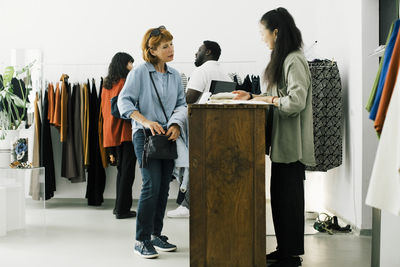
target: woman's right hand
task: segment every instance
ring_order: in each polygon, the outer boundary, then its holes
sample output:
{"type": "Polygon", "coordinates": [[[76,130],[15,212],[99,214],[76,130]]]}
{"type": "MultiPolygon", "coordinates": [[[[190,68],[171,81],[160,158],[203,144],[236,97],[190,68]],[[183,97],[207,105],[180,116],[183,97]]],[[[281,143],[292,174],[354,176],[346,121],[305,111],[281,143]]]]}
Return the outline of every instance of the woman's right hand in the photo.
{"type": "Polygon", "coordinates": [[[235,100],[249,100],[250,98],[250,94],[248,92],[240,90],[236,90],[238,91],[233,91],[232,93],[237,95],[232,99],[235,100]]]}
{"type": "Polygon", "coordinates": [[[152,121],[148,120],[146,120],[143,124],[144,127],[150,129],[153,136],[157,134],[165,134],[165,131],[163,127],[157,122],[152,121]]]}

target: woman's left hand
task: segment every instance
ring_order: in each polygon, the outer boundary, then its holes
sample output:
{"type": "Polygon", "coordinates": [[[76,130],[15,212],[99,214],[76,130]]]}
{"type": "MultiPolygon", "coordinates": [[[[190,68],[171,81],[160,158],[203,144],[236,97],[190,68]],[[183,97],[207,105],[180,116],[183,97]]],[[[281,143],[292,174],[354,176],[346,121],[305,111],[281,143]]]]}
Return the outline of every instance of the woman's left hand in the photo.
{"type": "Polygon", "coordinates": [[[249,101],[261,101],[265,102],[269,104],[273,104],[272,101],[272,96],[262,96],[264,97],[259,97],[255,99],[255,98],[249,101]]]}
{"type": "Polygon", "coordinates": [[[167,139],[169,140],[176,141],[177,139],[180,135],[180,127],[178,125],[174,124],[172,125],[171,125],[166,134],[166,136],[170,137],[167,139]]]}

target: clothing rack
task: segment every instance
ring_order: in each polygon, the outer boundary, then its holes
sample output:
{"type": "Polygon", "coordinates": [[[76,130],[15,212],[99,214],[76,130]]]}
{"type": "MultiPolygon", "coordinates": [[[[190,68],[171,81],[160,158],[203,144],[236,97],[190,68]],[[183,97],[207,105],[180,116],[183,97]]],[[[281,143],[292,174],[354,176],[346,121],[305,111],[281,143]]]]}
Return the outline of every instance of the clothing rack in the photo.
{"type": "MultiPolygon", "coordinates": [[[[229,64],[246,63],[257,63],[257,61],[253,60],[244,60],[242,61],[238,60],[236,61],[217,61],[220,63],[225,64],[229,64]]],[[[193,61],[174,61],[172,62],[170,63],[172,64],[193,64],[193,61]]]]}
{"type": "Polygon", "coordinates": [[[335,59],[330,60],[326,59],[327,60],[322,60],[318,62],[309,62],[309,66],[315,68],[328,68],[334,66],[335,63],[336,65],[336,61],[333,60],[335,59]],[[328,65],[326,64],[329,60],[331,64],[328,65]]]}
{"type": "MultiPolygon", "coordinates": [[[[110,64],[108,63],[42,63],[39,65],[44,66],[107,66],[110,64]]],[[[219,61],[220,63],[227,64],[247,63],[257,63],[257,61],[255,60],[242,60],[244,61],[239,60],[235,60],[233,61],[219,61]]],[[[174,61],[170,63],[173,64],[193,64],[193,61],[174,61]]]]}
{"type": "Polygon", "coordinates": [[[110,64],[108,63],[41,63],[42,66],[104,66],[110,64]]]}

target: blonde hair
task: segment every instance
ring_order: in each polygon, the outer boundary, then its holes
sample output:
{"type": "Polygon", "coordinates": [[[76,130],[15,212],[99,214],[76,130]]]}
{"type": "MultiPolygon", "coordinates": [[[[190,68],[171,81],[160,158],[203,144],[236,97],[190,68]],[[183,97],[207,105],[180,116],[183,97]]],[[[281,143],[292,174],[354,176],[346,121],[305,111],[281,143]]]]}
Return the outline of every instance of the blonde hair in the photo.
{"type": "Polygon", "coordinates": [[[144,36],[142,42],[142,47],[143,59],[147,62],[149,62],[153,64],[157,64],[159,60],[157,57],[152,55],[150,51],[152,49],[156,49],[161,43],[162,42],[167,42],[173,40],[173,36],[172,35],[168,30],[164,29],[160,29],[160,34],[156,36],[152,36],[150,37],[151,32],[158,28],[152,28],[148,30],[147,31],[144,36]]]}

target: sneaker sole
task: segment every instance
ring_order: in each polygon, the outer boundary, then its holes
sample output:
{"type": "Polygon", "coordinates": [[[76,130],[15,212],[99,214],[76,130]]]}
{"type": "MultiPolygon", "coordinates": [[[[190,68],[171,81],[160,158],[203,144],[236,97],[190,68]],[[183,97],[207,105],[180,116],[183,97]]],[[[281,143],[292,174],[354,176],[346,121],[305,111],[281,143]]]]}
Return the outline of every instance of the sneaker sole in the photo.
{"type": "Polygon", "coordinates": [[[188,218],[191,216],[189,215],[182,215],[184,216],[180,215],[168,215],[167,213],[167,217],[170,218],[188,218]]]}
{"type": "Polygon", "coordinates": [[[144,255],[139,252],[139,251],[136,250],[133,252],[143,258],[147,259],[151,259],[156,258],[160,255],[159,254],[151,255],[144,255]]]}
{"type": "Polygon", "coordinates": [[[173,248],[166,249],[158,247],[153,245],[157,251],[158,250],[164,252],[172,252],[177,250],[177,247],[173,248]]]}

